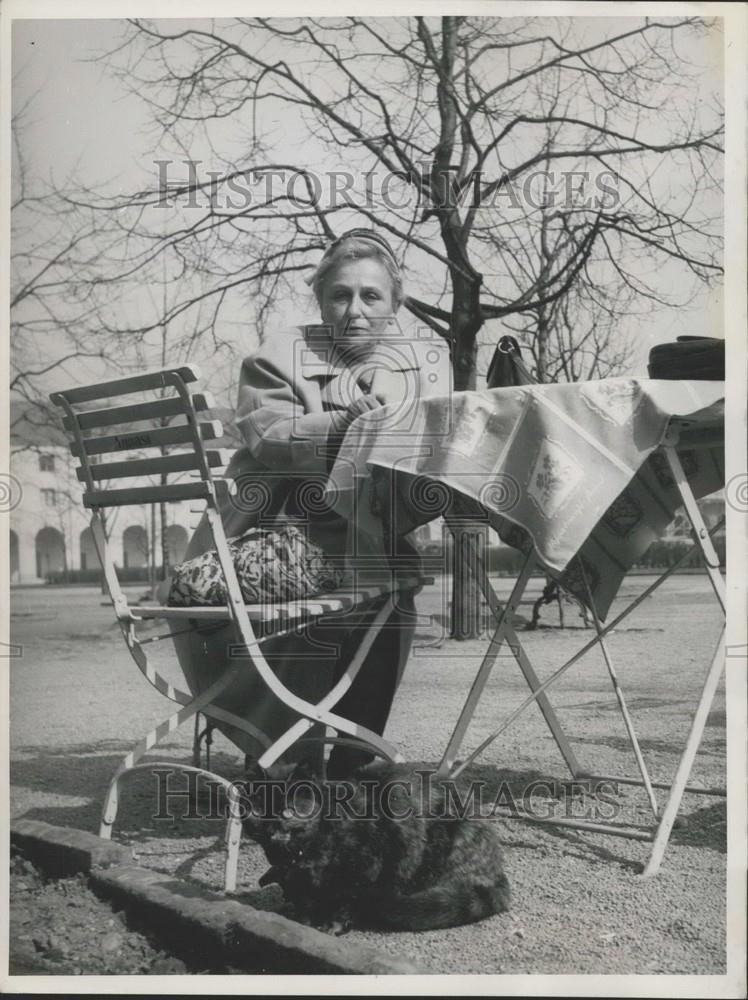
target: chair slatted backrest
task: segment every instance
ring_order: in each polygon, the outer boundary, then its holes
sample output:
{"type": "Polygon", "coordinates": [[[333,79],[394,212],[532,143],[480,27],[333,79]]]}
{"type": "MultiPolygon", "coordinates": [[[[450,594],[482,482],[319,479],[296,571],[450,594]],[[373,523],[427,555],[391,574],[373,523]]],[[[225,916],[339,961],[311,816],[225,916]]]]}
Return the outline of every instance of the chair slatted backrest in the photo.
{"type": "Polygon", "coordinates": [[[95,508],[200,499],[215,500],[213,473],[226,464],[226,455],[219,449],[206,449],[205,443],[219,439],[224,431],[219,420],[202,420],[197,416],[215,406],[212,397],[206,393],[190,392],[187,386],[199,380],[199,370],[193,365],[146,373],[53,393],[49,399],[64,410],[63,426],[72,436],[71,452],[80,462],[75,474],[86,487],[83,497],[84,507],[95,508]],[[110,405],[110,398],[144,393],[158,398],[138,399],[128,404],[110,405]],[[115,455],[114,461],[92,461],[92,456],[115,455]],[[97,409],[80,407],[103,400],[105,405],[97,409]],[[124,459],[115,457],[124,451],[129,455],[124,459]],[[110,429],[110,433],[101,434],[101,428],[110,429]],[[177,481],[169,481],[169,476],[178,476],[177,481]]]}

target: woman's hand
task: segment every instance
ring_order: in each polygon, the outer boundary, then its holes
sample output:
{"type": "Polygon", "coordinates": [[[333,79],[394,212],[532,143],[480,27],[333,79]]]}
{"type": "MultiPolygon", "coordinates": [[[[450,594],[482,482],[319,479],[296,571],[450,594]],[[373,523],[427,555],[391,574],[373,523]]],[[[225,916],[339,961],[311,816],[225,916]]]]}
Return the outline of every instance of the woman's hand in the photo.
{"type": "Polygon", "coordinates": [[[403,371],[391,371],[384,368],[376,368],[370,387],[370,394],[376,398],[381,405],[396,404],[401,404],[408,394],[407,374],[403,371]]]}
{"type": "Polygon", "coordinates": [[[378,408],[383,404],[371,393],[362,396],[352,402],[347,408],[345,412],[348,419],[352,421],[362,414],[378,408]]]}
{"type": "Polygon", "coordinates": [[[380,408],[382,404],[379,401],[373,394],[368,394],[360,397],[355,400],[344,410],[338,412],[335,416],[335,422],[341,429],[345,428],[358,417],[367,412],[380,408]]]}

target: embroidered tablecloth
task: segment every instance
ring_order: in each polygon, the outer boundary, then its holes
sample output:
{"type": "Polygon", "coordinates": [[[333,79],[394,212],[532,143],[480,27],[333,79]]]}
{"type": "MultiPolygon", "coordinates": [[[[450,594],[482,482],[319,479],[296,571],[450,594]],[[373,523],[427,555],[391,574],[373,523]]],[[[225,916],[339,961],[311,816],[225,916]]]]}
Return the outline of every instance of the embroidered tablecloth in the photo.
{"type": "MultiPolygon", "coordinates": [[[[366,548],[386,530],[401,535],[445,512],[453,490],[459,494],[461,511],[487,520],[505,542],[525,552],[533,548],[542,567],[583,601],[587,598],[578,562],[583,564],[600,616],[604,618],[627,570],[663,532],[681,501],[660,446],[672,418],[687,419],[690,426],[714,430],[717,440],[722,439],[724,382],[616,378],[580,383],[524,386],[462,392],[384,407],[361,416],[350,427],[330,475],[328,490],[334,509],[348,517],[352,526],[351,548],[366,548]]],[[[724,483],[723,446],[679,450],[684,469],[696,498],[717,491],[724,483]]]]}

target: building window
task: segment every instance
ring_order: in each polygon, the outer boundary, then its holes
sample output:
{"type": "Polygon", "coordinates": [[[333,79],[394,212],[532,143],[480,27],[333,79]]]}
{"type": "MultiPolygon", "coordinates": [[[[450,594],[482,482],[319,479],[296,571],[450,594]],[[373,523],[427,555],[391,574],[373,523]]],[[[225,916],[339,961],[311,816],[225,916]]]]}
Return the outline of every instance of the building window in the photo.
{"type": "Polygon", "coordinates": [[[39,467],[40,471],[53,472],[55,471],[55,457],[51,454],[39,454],[39,467]]]}
{"type": "Polygon", "coordinates": [[[56,506],[57,502],[57,494],[55,489],[43,488],[41,491],[42,497],[46,506],[56,506]]]}

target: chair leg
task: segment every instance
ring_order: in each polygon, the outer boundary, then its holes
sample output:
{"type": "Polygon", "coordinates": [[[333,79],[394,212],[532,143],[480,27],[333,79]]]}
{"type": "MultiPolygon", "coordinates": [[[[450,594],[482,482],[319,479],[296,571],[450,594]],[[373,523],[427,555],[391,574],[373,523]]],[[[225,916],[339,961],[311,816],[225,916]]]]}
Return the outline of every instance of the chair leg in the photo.
{"type": "Polygon", "coordinates": [[[123,773],[118,771],[112,779],[109,784],[102,809],[98,835],[101,839],[111,840],[113,825],[117,816],[119,804],[119,781],[123,773]]]}
{"type": "Polygon", "coordinates": [[[110,782],[104,802],[98,835],[105,839],[111,839],[111,829],[116,819],[119,801],[118,784],[122,775],[134,769],[139,759],[168,735],[172,733],[207,705],[233,681],[238,668],[235,668],[206,689],[196,698],[173,714],[148,733],[123,760],[110,782]]]}
{"type": "Polygon", "coordinates": [[[206,768],[210,771],[211,761],[211,748],[213,740],[212,734],[215,726],[209,718],[205,715],[205,726],[201,731],[200,726],[200,717],[203,713],[196,714],[195,734],[193,740],[192,762],[195,767],[201,767],[202,746],[204,741],[205,751],[205,760],[206,768]]]}
{"type": "MultiPolygon", "coordinates": [[[[155,670],[150,663],[143,645],[135,631],[134,626],[131,622],[123,631],[130,652],[140,671],[154,688],[170,700],[184,706],[192,704],[194,700],[193,696],[175,687],[155,670]]],[[[211,727],[215,728],[214,720],[223,721],[248,734],[263,747],[270,746],[271,741],[265,733],[248,721],[225,709],[206,703],[201,706],[201,713],[211,727]]],[[[199,762],[199,749],[197,753],[193,740],[193,760],[197,757],[199,762]]],[[[233,677],[233,671],[228,678],[233,677]]]]}
{"type": "Polygon", "coordinates": [[[119,782],[124,776],[140,771],[152,771],[159,768],[197,774],[223,786],[227,796],[228,817],[224,837],[226,848],[226,857],[224,883],[226,893],[236,892],[238,860],[242,831],[242,816],[241,793],[237,786],[232,782],[211,771],[178,762],[164,761],[151,761],[145,763],[135,764],[125,770],[118,771],[110,784],[104,809],[110,808],[110,820],[105,827],[103,818],[99,835],[104,839],[111,839],[112,827],[117,814],[118,791],[119,782]]]}
{"type": "Polygon", "coordinates": [[[227,894],[236,892],[238,860],[242,831],[242,818],[240,794],[235,785],[231,784],[227,790],[228,804],[228,816],[225,834],[226,852],[226,858],[224,887],[227,894]]]}
{"type": "Polygon", "coordinates": [[[377,636],[393,609],[391,596],[376,615],[343,675],[329,692],[314,706],[315,718],[303,717],[298,720],[263,753],[258,762],[260,767],[268,768],[318,721],[339,731],[353,735],[369,745],[368,749],[393,762],[402,762],[403,758],[392,744],[370,729],[333,715],[329,710],[335,706],[350,688],[359,672],[377,636]]]}

